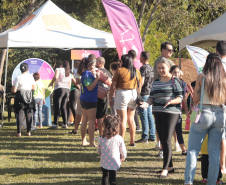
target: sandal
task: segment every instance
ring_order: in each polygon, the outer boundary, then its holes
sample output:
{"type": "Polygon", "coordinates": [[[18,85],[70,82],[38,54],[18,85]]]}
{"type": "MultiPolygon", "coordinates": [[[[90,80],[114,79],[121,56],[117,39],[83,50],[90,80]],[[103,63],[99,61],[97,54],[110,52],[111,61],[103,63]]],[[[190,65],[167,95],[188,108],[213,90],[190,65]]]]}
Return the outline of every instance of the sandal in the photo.
{"type": "Polygon", "coordinates": [[[70,132],[68,133],[71,134],[78,134],[78,132],[76,131],[74,131],[74,129],[70,132]]]}

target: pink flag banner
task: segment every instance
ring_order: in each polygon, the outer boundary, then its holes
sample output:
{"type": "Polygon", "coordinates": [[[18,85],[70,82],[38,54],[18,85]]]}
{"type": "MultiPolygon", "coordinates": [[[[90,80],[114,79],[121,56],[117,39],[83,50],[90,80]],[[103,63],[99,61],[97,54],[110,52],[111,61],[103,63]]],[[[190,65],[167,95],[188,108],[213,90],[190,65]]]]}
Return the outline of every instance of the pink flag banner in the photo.
{"type": "Polygon", "coordinates": [[[129,50],[134,49],[137,53],[137,61],[134,61],[134,66],[139,70],[142,65],[139,60],[140,56],[140,53],[144,50],[142,42],[138,28],[136,20],[132,11],[124,4],[118,1],[114,0],[102,0],[102,2],[105,8],[111,28],[114,38],[118,53],[120,59],[123,54],[127,54],[129,50]]]}

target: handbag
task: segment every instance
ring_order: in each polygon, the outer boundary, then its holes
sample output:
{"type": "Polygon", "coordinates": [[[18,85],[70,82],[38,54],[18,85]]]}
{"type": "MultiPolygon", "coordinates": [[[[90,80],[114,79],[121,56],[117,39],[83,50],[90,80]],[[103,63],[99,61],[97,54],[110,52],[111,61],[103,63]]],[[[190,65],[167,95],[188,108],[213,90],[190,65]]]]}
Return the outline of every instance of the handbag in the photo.
{"type": "Polygon", "coordinates": [[[98,98],[100,99],[104,99],[107,95],[109,91],[109,90],[103,87],[99,86],[98,87],[98,98]]]}
{"type": "Polygon", "coordinates": [[[99,70],[100,72],[100,76],[99,81],[104,82],[102,83],[109,85],[107,86],[111,86],[112,82],[112,79],[108,77],[108,76],[103,73],[103,71],[99,70]]]}
{"type": "Polygon", "coordinates": [[[200,102],[199,106],[194,106],[193,110],[190,116],[190,121],[194,123],[198,123],[201,116],[203,101],[204,86],[204,82],[205,76],[204,76],[202,81],[201,94],[200,102]]]}
{"type": "Polygon", "coordinates": [[[136,73],[137,87],[138,87],[137,90],[137,95],[136,104],[138,105],[142,104],[140,103],[143,102],[143,99],[141,95],[140,96],[139,88],[140,90],[139,86],[140,88],[139,84],[139,80],[137,75],[136,73]]]}

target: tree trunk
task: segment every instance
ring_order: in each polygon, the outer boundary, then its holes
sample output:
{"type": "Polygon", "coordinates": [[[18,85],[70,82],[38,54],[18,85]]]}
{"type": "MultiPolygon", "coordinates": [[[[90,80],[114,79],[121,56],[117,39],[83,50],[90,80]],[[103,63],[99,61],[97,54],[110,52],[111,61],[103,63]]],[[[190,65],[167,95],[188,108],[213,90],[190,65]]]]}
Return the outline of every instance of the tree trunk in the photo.
{"type": "Polygon", "coordinates": [[[149,29],[150,25],[154,19],[154,15],[156,11],[158,6],[161,4],[162,0],[157,0],[153,2],[154,6],[153,8],[150,16],[146,26],[145,29],[145,31],[144,31],[142,39],[143,45],[145,44],[145,40],[149,29]]]}
{"type": "Polygon", "coordinates": [[[138,25],[139,31],[142,23],[142,20],[145,8],[146,4],[146,0],[143,0],[141,7],[140,13],[138,21],[138,25]]]}
{"type": "MultiPolygon", "coordinates": [[[[34,4],[38,1],[36,0],[31,0],[29,7],[26,10],[26,11],[20,19],[17,24],[24,20],[25,19],[37,8],[46,0],[40,0],[38,4],[36,5],[34,4]]],[[[6,55],[6,49],[2,49],[2,51],[0,59],[0,83],[1,85],[1,80],[2,76],[4,63],[6,55]]]]}

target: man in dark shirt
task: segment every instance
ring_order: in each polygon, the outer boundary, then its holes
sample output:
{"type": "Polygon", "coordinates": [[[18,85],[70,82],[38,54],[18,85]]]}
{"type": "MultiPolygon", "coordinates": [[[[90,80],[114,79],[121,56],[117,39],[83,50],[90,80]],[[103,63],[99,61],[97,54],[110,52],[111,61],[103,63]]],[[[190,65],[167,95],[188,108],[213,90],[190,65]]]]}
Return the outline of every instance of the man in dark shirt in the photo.
{"type": "MultiPolygon", "coordinates": [[[[99,135],[102,136],[102,126],[103,118],[107,113],[109,101],[108,100],[108,96],[107,96],[103,99],[98,98],[97,107],[97,111],[96,115],[97,123],[99,131],[99,135]]],[[[106,69],[104,67],[105,63],[105,59],[102,57],[98,57],[96,60],[96,67],[100,70],[107,76],[110,78],[112,78],[112,76],[110,72],[106,69]]],[[[110,89],[110,87],[102,82],[100,81],[98,81],[98,87],[102,87],[108,89],[110,89]]]]}
{"type": "MultiPolygon", "coordinates": [[[[140,62],[144,65],[140,68],[141,78],[141,85],[142,83],[141,95],[144,101],[146,102],[150,95],[151,87],[154,80],[154,72],[153,67],[149,64],[150,54],[150,53],[146,51],[142,51],[140,57],[140,62]]],[[[142,125],[142,132],[141,139],[135,142],[148,143],[148,141],[155,141],[155,126],[153,117],[152,112],[152,106],[149,106],[147,109],[138,107],[139,112],[142,125]]]]}

